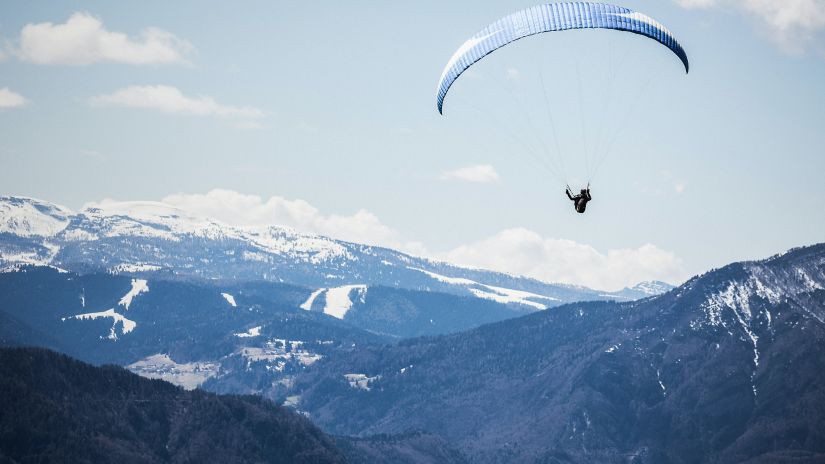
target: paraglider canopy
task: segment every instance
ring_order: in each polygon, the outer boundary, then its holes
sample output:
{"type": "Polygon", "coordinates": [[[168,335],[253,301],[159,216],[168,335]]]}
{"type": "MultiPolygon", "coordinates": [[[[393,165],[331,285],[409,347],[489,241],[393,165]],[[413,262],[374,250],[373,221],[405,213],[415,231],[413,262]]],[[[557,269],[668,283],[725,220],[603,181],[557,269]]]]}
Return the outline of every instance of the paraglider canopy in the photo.
{"type": "Polygon", "coordinates": [[[443,114],[444,100],[451,86],[462,73],[485,56],[506,45],[522,38],[542,33],[578,29],[608,29],[628,32],[642,35],[658,42],[670,49],[681,61],[688,73],[689,62],[685,51],[670,31],[661,24],[648,16],[623,7],[603,3],[587,2],[562,2],[558,3],[539,5],[510,14],[489,25],[462,44],[449,60],[443,71],[437,87],[437,106],[439,113],[443,114]]]}

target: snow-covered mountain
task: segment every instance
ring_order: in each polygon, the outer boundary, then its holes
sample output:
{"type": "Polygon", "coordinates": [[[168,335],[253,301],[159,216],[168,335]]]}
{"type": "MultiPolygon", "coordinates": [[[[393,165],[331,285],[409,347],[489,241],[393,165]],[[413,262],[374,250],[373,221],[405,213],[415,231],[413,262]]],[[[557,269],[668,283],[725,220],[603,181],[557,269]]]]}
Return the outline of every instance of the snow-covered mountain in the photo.
{"type": "Polygon", "coordinates": [[[412,256],[389,249],[347,242],[276,226],[254,228],[230,226],[208,218],[199,217],[179,208],[156,202],[107,202],[104,207],[90,207],[76,213],[58,205],[23,197],[0,197],[0,268],[10,269],[23,264],[47,265],[79,273],[102,272],[157,278],[283,282],[310,288],[303,308],[310,309],[317,305],[329,314],[340,318],[370,287],[379,286],[448,293],[490,300],[529,310],[536,310],[582,300],[632,300],[664,292],[673,287],[659,282],[644,283],[618,292],[602,292],[580,287],[542,282],[534,279],[478,269],[472,269],[412,256]]]}
{"type": "Polygon", "coordinates": [[[57,205],[47,203],[32,199],[12,197],[0,197],[0,233],[9,233],[25,237],[36,236],[51,236],[64,229],[68,224],[68,217],[72,214],[69,210],[57,205]]]}
{"type": "Polygon", "coordinates": [[[470,463],[542,462],[591,463],[732,463],[825,462],[825,429],[823,425],[825,367],[825,243],[789,251],[765,260],[731,264],[694,278],[667,294],[632,302],[582,302],[490,324],[452,335],[412,339],[392,346],[363,346],[360,350],[332,353],[328,359],[298,374],[287,395],[320,426],[331,434],[360,436],[397,434],[419,429],[439,436],[466,454],[470,463]]]}
{"type": "MultiPolygon", "coordinates": [[[[0,241],[4,272],[0,274],[0,346],[46,346],[94,363],[118,363],[143,376],[168,380],[186,388],[264,395],[302,412],[330,433],[396,440],[412,430],[424,432],[454,447],[472,462],[557,462],[627,462],[724,462],[820,462],[825,453],[821,415],[825,329],[825,244],[796,249],[763,261],[736,263],[703,274],[662,295],[621,302],[622,292],[541,312],[542,302],[604,295],[595,291],[429,261],[382,248],[369,247],[272,227],[259,230],[230,227],[157,204],[140,203],[74,213],[53,205],[20,199],[26,214],[3,214],[0,241]]],[[[652,282],[624,290],[639,295],[654,294],[669,287],[652,282]]]]}

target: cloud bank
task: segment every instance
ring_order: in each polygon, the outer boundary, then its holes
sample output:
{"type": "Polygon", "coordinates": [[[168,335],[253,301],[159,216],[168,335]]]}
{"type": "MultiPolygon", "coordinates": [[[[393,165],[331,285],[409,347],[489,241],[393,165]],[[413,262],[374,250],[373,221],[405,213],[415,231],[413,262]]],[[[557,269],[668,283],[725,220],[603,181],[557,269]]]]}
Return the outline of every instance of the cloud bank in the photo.
{"type": "Polygon", "coordinates": [[[825,0],[675,0],[680,6],[690,9],[708,9],[717,7],[732,8],[756,20],[761,33],[774,42],[786,52],[797,53],[805,52],[814,43],[816,38],[825,28],[825,0]]]}
{"type": "Polygon", "coordinates": [[[137,65],[152,65],[185,62],[184,56],[193,48],[187,41],[180,39],[171,33],[155,28],[146,28],[137,38],[131,38],[123,33],[110,31],[106,29],[100,19],[88,13],[78,12],[71,15],[65,23],[59,24],[49,22],[27,24],[20,32],[19,45],[13,52],[20,60],[43,65],[64,65],[81,66],[101,62],[110,62],[137,65]]]}
{"type": "Polygon", "coordinates": [[[284,225],[303,232],[314,233],[354,242],[388,247],[419,256],[429,257],[458,264],[529,276],[548,282],[560,282],[607,290],[617,290],[645,280],[662,280],[679,284],[686,276],[681,260],[671,253],[649,244],[636,248],[609,250],[604,254],[590,246],[569,240],[544,237],[537,233],[523,228],[508,229],[487,238],[446,251],[434,252],[418,242],[406,240],[399,231],[385,224],[374,214],[362,208],[350,215],[326,214],[304,200],[291,200],[276,195],[268,199],[224,189],[216,189],[204,194],[176,194],[163,198],[163,202],[194,213],[236,226],[255,226],[284,225]]]}
{"type": "Polygon", "coordinates": [[[242,118],[253,119],[263,117],[264,113],[260,109],[246,106],[230,106],[217,103],[213,98],[203,95],[195,97],[186,96],[177,88],[164,85],[149,85],[145,86],[132,86],[121,89],[113,93],[100,95],[91,98],[91,104],[99,106],[116,106],[132,108],[152,109],[168,113],[184,114],[199,116],[212,116],[230,118],[242,118]]]}
{"type": "Polygon", "coordinates": [[[499,181],[500,177],[494,167],[488,164],[482,164],[463,167],[453,170],[443,172],[440,176],[440,180],[456,180],[479,183],[491,183],[499,181]]]}
{"type": "Polygon", "coordinates": [[[439,258],[458,264],[502,271],[531,277],[550,282],[559,282],[606,290],[616,290],[647,280],[661,280],[674,283],[680,282],[686,277],[681,260],[671,253],[649,244],[634,248],[610,250],[603,254],[591,246],[568,240],[544,237],[533,231],[521,227],[505,230],[491,237],[439,254],[439,258]]]}
{"type": "Polygon", "coordinates": [[[419,243],[402,241],[400,233],[381,222],[377,216],[363,208],[350,215],[323,214],[314,206],[301,199],[291,200],[278,196],[273,196],[266,200],[256,195],[249,195],[226,189],[215,189],[205,194],[176,194],[162,198],[163,202],[200,215],[216,219],[224,223],[237,226],[259,226],[280,225],[290,227],[302,232],[315,233],[343,240],[372,245],[391,247],[422,255],[425,251],[419,243]]]}
{"type": "Polygon", "coordinates": [[[6,87],[0,89],[0,109],[16,108],[23,106],[27,104],[27,100],[21,95],[14,92],[10,90],[6,87]]]}

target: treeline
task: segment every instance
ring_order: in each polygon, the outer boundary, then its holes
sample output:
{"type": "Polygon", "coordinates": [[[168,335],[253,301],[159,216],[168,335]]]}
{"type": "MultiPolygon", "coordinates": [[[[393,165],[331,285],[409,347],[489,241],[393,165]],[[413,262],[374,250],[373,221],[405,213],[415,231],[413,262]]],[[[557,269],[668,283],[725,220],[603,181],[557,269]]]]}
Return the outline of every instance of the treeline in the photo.
{"type": "Polygon", "coordinates": [[[163,381],[145,379],[116,366],[95,367],[44,349],[28,348],[0,349],[0,462],[143,463],[213,462],[228,463],[268,462],[273,463],[344,463],[344,458],[331,440],[302,416],[259,397],[217,395],[200,391],[188,392],[163,381]]]}

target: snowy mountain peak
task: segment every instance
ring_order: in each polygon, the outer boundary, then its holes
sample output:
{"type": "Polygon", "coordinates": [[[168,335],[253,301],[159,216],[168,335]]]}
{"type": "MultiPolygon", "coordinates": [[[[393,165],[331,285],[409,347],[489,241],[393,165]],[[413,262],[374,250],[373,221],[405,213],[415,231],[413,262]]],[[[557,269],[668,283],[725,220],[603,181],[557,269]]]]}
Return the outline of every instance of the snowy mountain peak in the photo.
{"type": "Polygon", "coordinates": [[[122,202],[106,200],[100,203],[94,203],[85,207],[83,212],[111,216],[126,216],[137,219],[176,218],[190,218],[194,217],[186,211],[166,203],[150,201],[136,201],[122,202]]]}
{"type": "Polygon", "coordinates": [[[637,284],[629,289],[629,290],[638,292],[643,294],[652,296],[657,295],[668,292],[674,288],[674,286],[665,282],[659,281],[645,281],[637,284]]]}
{"type": "MultiPolygon", "coordinates": [[[[778,304],[783,301],[795,301],[811,317],[821,323],[825,323],[825,314],[810,309],[813,305],[804,304],[806,299],[825,289],[825,244],[796,250],[761,261],[733,264],[702,277],[706,279],[708,275],[723,277],[719,280],[705,287],[711,290],[705,295],[704,312],[704,323],[716,326],[726,326],[725,314],[730,311],[737,323],[749,330],[754,323],[763,323],[769,327],[772,321],[772,315],[765,307],[778,304]]],[[[689,282],[684,287],[689,290],[695,283],[689,282]]]]}
{"type": "Polygon", "coordinates": [[[143,277],[162,272],[165,278],[283,282],[315,289],[323,288],[332,289],[356,285],[381,286],[437,292],[491,300],[523,309],[539,310],[569,302],[600,299],[629,300],[652,295],[664,286],[658,283],[619,292],[605,293],[581,287],[548,283],[525,277],[480,269],[468,268],[409,255],[389,249],[347,242],[275,225],[252,227],[233,226],[160,202],[119,202],[108,200],[88,205],[76,215],[64,208],[35,200],[4,197],[0,201],[0,231],[9,233],[0,237],[0,269],[12,269],[20,265],[50,265],[78,273],[105,272],[143,277]]]}
{"type": "Polygon", "coordinates": [[[68,224],[72,212],[65,207],[35,199],[23,197],[0,196],[0,233],[7,233],[24,237],[40,236],[45,237],[53,236],[63,230],[68,224]]]}
{"type": "Polygon", "coordinates": [[[76,221],[69,229],[83,229],[94,234],[108,237],[128,235],[159,238],[176,241],[180,239],[180,235],[190,234],[199,236],[219,238],[226,235],[231,228],[210,219],[196,216],[182,209],[164,203],[143,201],[137,202],[115,202],[109,200],[89,205],[76,216],[76,221]]]}

